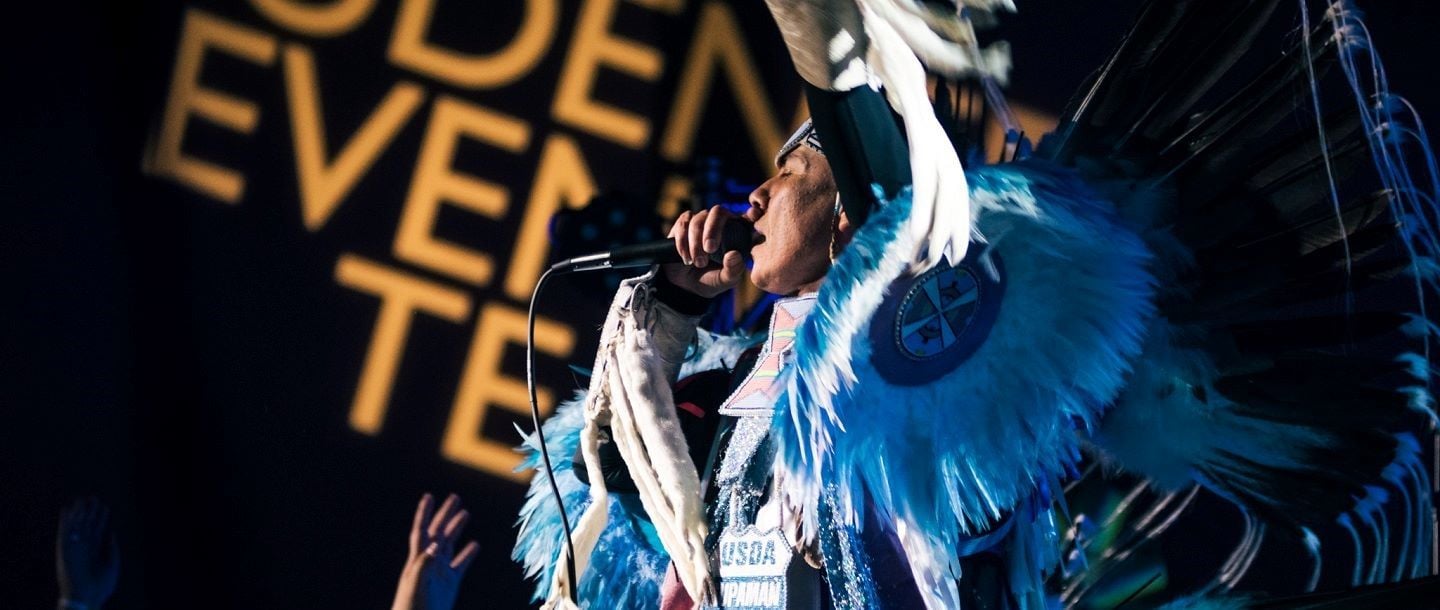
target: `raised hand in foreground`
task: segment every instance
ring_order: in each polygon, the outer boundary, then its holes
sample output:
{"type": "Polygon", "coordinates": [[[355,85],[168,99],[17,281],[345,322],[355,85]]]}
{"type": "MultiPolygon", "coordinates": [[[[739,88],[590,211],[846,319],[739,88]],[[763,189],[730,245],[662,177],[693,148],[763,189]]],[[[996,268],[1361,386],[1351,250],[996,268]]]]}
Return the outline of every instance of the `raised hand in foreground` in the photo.
{"type": "Polygon", "coordinates": [[[119,564],[119,551],[114,533],[109,524],[110,509],[98,500],[92,499],[78,500],[61,512],[56,543],[56,570],[60,591],[59,610],[97,610],[114,592],[118,582],[119,564]]]}
{"type": "Polygon", "coordinates": [[[477,542],[470,541],[456,554],[455,545],[469,517],[468,511],[462,509],[458,496],[450,494],[437,511],[434,507],[434,498],[428,493],[423,495],[417,507],[409,538],[409,553],[397,589],[392,610],[451,610],[455,603],[461,579],[478,551],[477,542]]]}

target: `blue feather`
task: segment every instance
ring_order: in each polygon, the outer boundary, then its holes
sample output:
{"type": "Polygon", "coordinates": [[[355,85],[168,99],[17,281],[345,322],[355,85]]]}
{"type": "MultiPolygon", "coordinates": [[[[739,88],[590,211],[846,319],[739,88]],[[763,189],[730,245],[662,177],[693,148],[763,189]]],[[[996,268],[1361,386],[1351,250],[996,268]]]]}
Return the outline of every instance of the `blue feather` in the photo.
{"type": "MultiPolygon", "coordinates": [[[[660,598],[659,588],[670,560],[668,554],[645,532],[649,522],[638,502],[629,502],[620,494],[612,494],[607,525],[591,556],[589,568],[579,576],[577,595],[582,607],[602,609],[653,608],[660,598]]],[[[519,469],[535,469],[520,515],[518,535],[512,558],[524,566],[526,577],[536,580],[535,601],[548,598],[556,564],[565,543],[559,512],[540,458],[538,442],[534,434],[525,435],[520,449],[526,456],[519,469]]],[[[544,425],[556,479],[569,515],[581,515],[590,502],[588,485],[578,477],[569,458],[577,452],[584,423],[584,391],[559,406],[553,416],[544,425]]],[[[764,337],[702,333],[697,338],[697,345],[681,369],[681,377],[720,367],[733,368],[740,354],[764,337]]]]}
{"type": "MultiPolygon", "coordinates": [[[[1153,279],[1147,268],[1151,254],[1141,239],[1073,173],[1048,164],[1027,162],[978,169],[967,174],[978,229],[989,241],[986,253],[1004,261],[1006,297],[988,338],[967,361],[935,383],[911,387],[892,386],[871,368],[868,328],[875,309],[855,305],[884,291],[903,269],[909,208],[907,193],[881,207],[860,230],[827,275],[814,310],[797,332],[794,360],[776,419],[776,435],[788,483],[803,497],[818,498],[821,482],[834,485],[845,508],[842,521],[855,526],[867,496],[886,521],[903,520],[927,539],[930,556],[950,563],[939,568],[951,571],[962,539],[986,531],[1002,516],[1071,469],[1080,452],[1075,426],[1091,427],[1124,385],[1130,361],[1139,354],[1147,322],[1153,315],[1153,279]]],[[[1016,534],[1011,552],[1028,560],[1018,561],[1011,579],[1017,597],[1034,599],[1040,593],[1042,573],[1055,563],[1054,530],[1047,513],[1016,534]]]]}
{"type": "MultiPolygon", "coordinates": [[[[631,512],[619,501],[611,503],[608,526],[601,536],[591,557],[589,568],[581,575],[577,594],[581,607],[602,609],[653,608],[660,598],[659,588],[670,560],[663,549],[649,545],[643,533],[636,528],[634,520],[645,518],[631,512]]],[[[520,515],[516,545],[511,557],[524,565],[526,576],[537,581],[533,599],[539,601],[548,598],[555,567],[565,543],[559,512],[539,457],[538,443],[533,434],[526,437],[521,448],[526,457],[520,469],[536,469],[520,515]]],[[[569,458],[577,450],[583,424],[584,393],[579,393],[575,398],[562,404],[544,425],[549,453],[554,457],[555,475],[568,511],[573,515],[581,514],[590,501],[588,487],[578,477],[569,458]]]]}

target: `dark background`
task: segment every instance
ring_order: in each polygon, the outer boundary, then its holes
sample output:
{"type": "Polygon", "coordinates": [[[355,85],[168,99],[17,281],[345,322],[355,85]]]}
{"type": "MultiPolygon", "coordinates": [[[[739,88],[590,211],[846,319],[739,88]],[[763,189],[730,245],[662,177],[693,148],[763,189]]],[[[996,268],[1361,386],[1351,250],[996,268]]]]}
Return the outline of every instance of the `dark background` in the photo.
{"type": "MultiPolygon", "coordinates": [[[[6,100],[0,225],[0,564],[0,608],[41,608],[54,603],[53,539],[59,507],[79,495],[97,495],[113,505],[123,553],[121,584],[110,608],[385,608],[403,559],[413,503],[424,490],[460,492],[475,513],[468,531],[483,547],[460,598],[460,608],[520,608],[531,588],[508,558],[522,487],[441,457],[440,440],[473,328],[419,315],[413,324],[382,434],[373,438],[352,431],[345,421],[379,302],[333,281],[335,258],[344,251],[399,265],[388,253],[433,97],[451,93],[531,121],[531,149],[516,158],[463,152],[456,165],[512,186],[512,213],[501,223],[447,211],[440,223],[447,238],[480,247],[512,237],[545,133],[561,130],[579,140],[600,188],[652,203],[662,174],[688,170],[662,161],[652,147],[636,153],[553,122],[547,112],[580,5],[566,0],[554,43],[533,73],[506,89],[467,93],[387,65],[383,54],[397,7],[383,1],[360,28],[338,40],[304,39],[270,24],[244,1],[30,3],[11,5],[3,42],[6,100]],[[332,150],[350,134],[394,81],[404,78],[425,84],[428,100],[320,233],[302,228],[280,70],[218,60],[208,64],[202,82],[255,100],[265,116],[251,137],[192,129],[185,150],[244,171],[249,183],[243,203],[231,207],[140,171],[143,152],[164,107],[184,7],[192,6],[311,47],[317,60],[332,150]]],[[[1138,1],[1030,0],[999,32],[1014,48],[1013,101],[1056,111],[1123,33],[1138,1]]],[[[1440,117],[1440,89],[1434,82],[1440,9],[1424,0],[1362,2],[1395,91],[1409,98],[1426,118],[1440,117]]],[[[602,76],[595,96],[651,116],[659,134],[700,3],[692,0],[681,16],[661,18],[622,2],[615,30],[664,51],[668,69],[659,83],[638,85],[621,75],[602,76]]],[[[518,3],[439,1],[434,38],[478,53],[510,34],[518,18],[518,3]]],[[[763,178],[726,85],[716,84],[695,152],[719,156],[735,177],[751,184],[763,178]]],[[[760,0],[733,1],[779,116],[788,123],[799,89],[760,0]]],[[[604,297],[561,283],[541,309],[577,329],[574,363],[587,366],[604,297]]],[[[561,394],[574,385],[563,360],[540,358],[540,380],[561,394]]],[[[514,419],[494,408],[485,434],[502,440],[514,419]]],[[[477,308],[487,299],[505,299],[497,286],[470,290],[477,308]]],[[[505,371],[523,376],[519,350],[510,350],[505,371]]],[[[499,272],[507,245],[494,249],[499,272]]]]}

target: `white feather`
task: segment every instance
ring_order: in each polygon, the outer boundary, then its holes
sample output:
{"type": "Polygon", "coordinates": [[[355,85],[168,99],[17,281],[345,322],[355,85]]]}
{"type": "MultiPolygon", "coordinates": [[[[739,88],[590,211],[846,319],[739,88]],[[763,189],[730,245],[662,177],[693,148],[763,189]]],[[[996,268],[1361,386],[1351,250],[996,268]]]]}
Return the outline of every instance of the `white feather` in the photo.
{"type": "Polygon", "coordinates": [[[870,41],[868,62],[884,88],[891,105],[904,121],[910,157],[914,203],[910,221],[910,232],[918,243],[911,266],[916,273],[932,267],[944,257],[959,261],[968,248],[971,235],[971,214],[964,172],[957,153],[934,113],[926,87],[926,73],[914,50],[896,28],[916,26],[913,17],[897,10],[885,0],[860,0],[866,31],[870,41]]]}

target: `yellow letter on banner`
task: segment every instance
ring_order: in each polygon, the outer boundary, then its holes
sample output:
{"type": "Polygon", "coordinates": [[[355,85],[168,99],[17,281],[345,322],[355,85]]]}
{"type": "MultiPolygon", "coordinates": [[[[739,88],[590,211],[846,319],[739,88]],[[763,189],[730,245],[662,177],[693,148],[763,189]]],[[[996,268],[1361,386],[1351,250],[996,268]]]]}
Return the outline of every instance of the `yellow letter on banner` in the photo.
{"type": "Polygon", "coordinates": [[[182,148],[187,122],[191,115],[204,118],[242,134],[252,134],[259,120],[259,109],[253,102],[203,87],[199,83],[205,52],[217,49],[259,65],[270,66],[278,50],[275,37],[228,21],[194,8],[187,10],[178,47],[175,67],[154,154],[144,168],[149,173],[166,177],[226,203],[238,203],[244,194],[245,180],[239,172],[184,154],[182,148]]]}
{"type": "Polygon", "coordinates": [[[459,87],[480,88],[496,88],[510,83],[527,73],[542,57],[549,47],[557,25],[557,0],[527,0],[523,21],[515,38],[504,48],[490,55],[471,55],[431,44],[425,39],[435,8],[435,0],[404,0],[400,7],[396,25],[386,56],[395,65],[418,72],[459,87]]]}
{"type": "Polygon", "coordinates": [[[299,2],[292,0],[250,0],[251,5],[259,12],[272,21],[295,32],[320,37],[333,37],[349,32],[365,20],[374,8],[375,0],[333,0],[327,3],[299,2]]]}
{"type": "Polygon", "coordinates": [[[434,236],[433,230],[442,202],[448,202],[494,219],[502,218],[508,207],[508,190],[502,186],[454,171],[451,164],[461,135],[474,137],[513,153],[523,152],[528,146],[531,131],[525,122],[448,96],[441,96],[435,103],[397,231],[393,250],[399,258],[477,285],[489,284],[493,271],[489,255],[444,241],[434,236]]]}
{"type": "Polygon", "coordinates": [[[376,435],[381,429],[398,367],[415,312],[422,311],[454,323],[462,323],[471,310],[471,301],[465,293],[374,262],[353,254],[342,254],[336,265],[335,278],[341,285],[381,298],[381,307],[362,370],[349,418],[351,427],[365,434],[376,435]]]}
{"type": "Polygon", "coordinates": [[[374,164],[379,155],[418,108],[424,96],[423,89],[417,84],[405,82],[395,84],[375,112],[370,115],[349,142],[341,147],[333,164],[328,164],[324,120],[320,102],[313,55],[304,45],[288,44],[284,52],[287,94],[289,101],[302,215],[304,226],[312,232],[319,230],[362,175],[374,164]]]}
{"type": "Polygon", "coordinates": [[[783,143],[784,137],[752,59],[744,43],[744,37],[729,6],[717,0],[710,0],[702,9],[693,43],[682,73],[677,95],[661,145],[661,153],[671,161],[682,162],[690,156],[717,65],[724,70],[756,149],[756,153],[766,171],[771,171],[772,155],[783,143]]]}
{"type": "MultiPolygon", "coordinates": [[[[524,345],[527,330],[525,313],[499,303],[490,303],[483,307],[443,441],[442,452],[446,458],[523,484],[528,477],[514,471],[522,459],[513,448],[518,438],[500,442],[485,438],[482,430],[489,407],[494,405],[528,417],[530,410],[525,381],[502,373],[502,356],[507,345],[524,345]]],[[[535,347],[537,351],[559,358],[567,357],[573,348],[574,333],[563,324],[536,317],[535,347]]],[[[543,415],[551,411],[554,397],[548,390],[537,388],[537,402],[543,415]]]]}
{"type": "MultiPolygon", "coordinates": [[[[555,118],[633,149],[641,149],[649,140],[651,127],[647,118],[592,99],[591,95],[598,71],[602,64],[642,80],[653,81],[660,77],[665,59],[656,49],[614,35],[609,31],[619,0],[587,0],[582,9],[574,38],[562,72],[553,108],[555,118]]],[[[674,12],[683,7],[681,2],[650,2],[642,3],[651,8],[674,12]]]]}
{"type": "Polygon", "coordinates": [[[578,145],[573,139],[562,135],[552,134],[546,141],[516,240],[505,282],[505,290],[508,295],[522,302],[527,300],[536,282],[548,248],[546,232],[551,218],[562,204],[571,209],[583,208],[595,194],[596,186],[578,145]]]}

